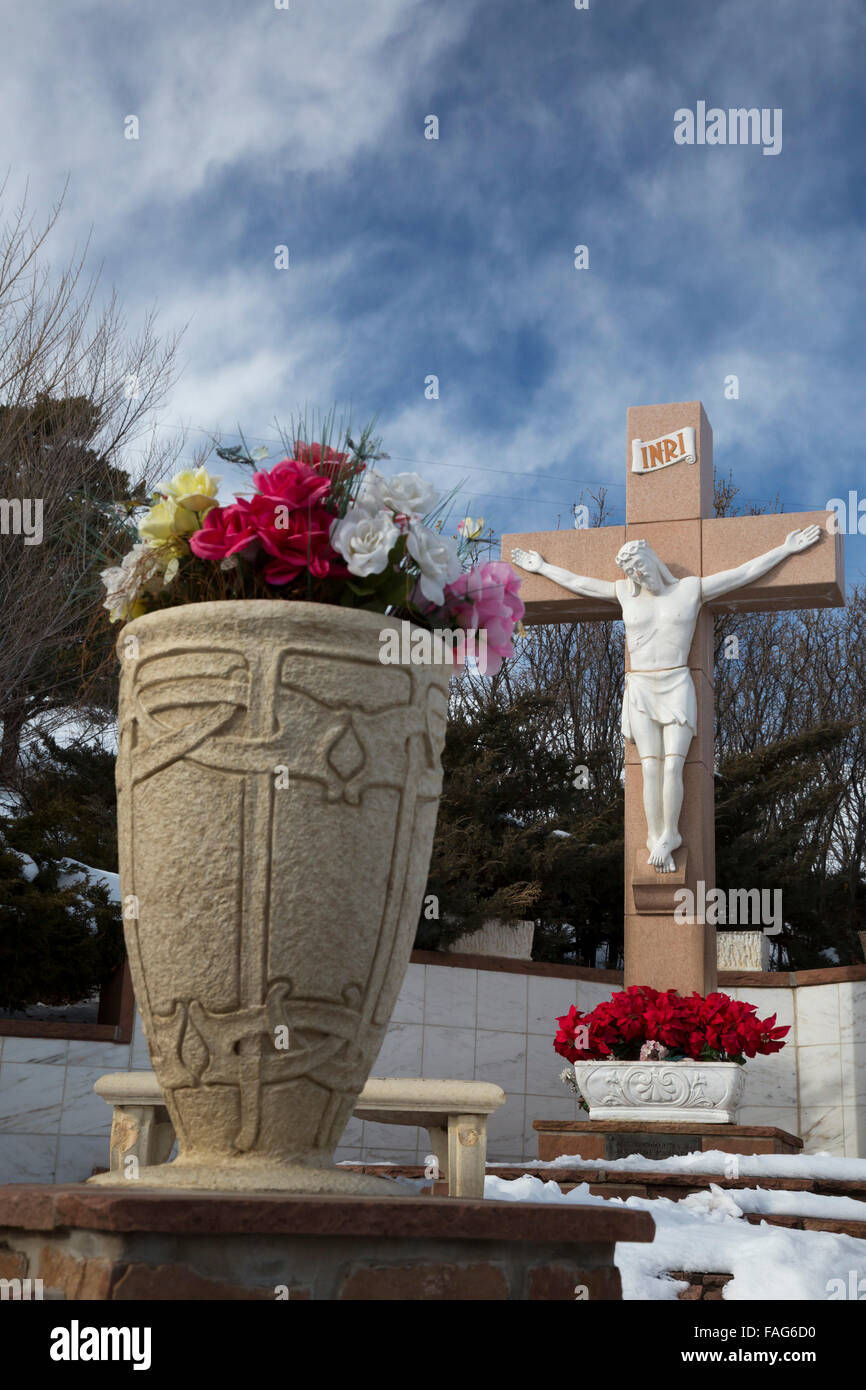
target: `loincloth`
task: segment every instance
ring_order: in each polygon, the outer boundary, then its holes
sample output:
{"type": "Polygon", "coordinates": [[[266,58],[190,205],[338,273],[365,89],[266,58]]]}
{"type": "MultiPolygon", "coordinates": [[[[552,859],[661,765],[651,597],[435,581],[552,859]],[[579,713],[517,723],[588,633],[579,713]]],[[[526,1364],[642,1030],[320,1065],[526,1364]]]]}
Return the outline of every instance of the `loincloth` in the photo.
{"type": "Polygon", "coordinates": [[[622,714],[622,733],[627,740],[633,741],[631,722],[631,712],[640,713],[661,725],[677,724],[688,727],[694,736],[697,724],[697,698],[694,684],[689,668],[684,666],[660,671],[627,671],[622,714]]]}

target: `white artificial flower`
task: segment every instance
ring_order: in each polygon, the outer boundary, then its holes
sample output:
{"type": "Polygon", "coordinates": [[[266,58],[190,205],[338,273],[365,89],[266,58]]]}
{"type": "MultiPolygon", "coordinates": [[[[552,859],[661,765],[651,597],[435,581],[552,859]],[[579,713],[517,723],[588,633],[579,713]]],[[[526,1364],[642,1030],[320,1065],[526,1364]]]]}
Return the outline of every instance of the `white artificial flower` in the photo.
{"type": "Polygon", "coordinates": [[[172,566],[171,556],[161,553],[145,542],[138,542],[123,558],[120,565],[103,570],[100,576],[107,593],[103,606],[108,610],[112,622],[126,620],[139,597],[145,592],[156,594],[163,585],[171,582],[177,571],[177,562],[172,566]]]}
{"type": "Polygon", "coordinates": [[[380,573],[385,569],[389,553],[399,537],[399,532],[390,513],[384,509],[373,515],[353,506],[343,518],[334,522],[330,537],[332,545],[344,558],[352,575],[363,577],[380,573]]]}
{"type": "Polygon", "coordinates": [[[364,474],[361,486],[349,510],[354,511],[359,515],[364,514],[371,516],[380,512],[384,506],[383,489],[385,482],[384,477],[374,469],[368,468],[364,474]]]}
{"type": "Polygon", "coordinates": [[[455,538],[441,534],[417,522],[411,525],[407,542],[408,553],[418,562],[421,573],[419,585],[422,594],[428,601],[440,606],[444,603],[444,585],[457,579],[462,571],[455,538]]]}
{"type": "Polygon", "coordinates": [[[439,493],[417,473],[406,472],[381,479],[381,497],[385,505],[392,508],[396,513],[411,516],[423,516],[433,508],[439,499],[439,493]]]}

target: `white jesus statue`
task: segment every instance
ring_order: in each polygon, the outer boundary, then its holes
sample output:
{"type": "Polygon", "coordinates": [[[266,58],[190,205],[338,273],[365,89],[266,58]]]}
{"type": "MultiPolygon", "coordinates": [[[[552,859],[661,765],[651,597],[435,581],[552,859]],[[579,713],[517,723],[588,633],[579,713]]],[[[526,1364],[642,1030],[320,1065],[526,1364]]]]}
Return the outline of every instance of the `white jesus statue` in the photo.
{"type": "Polygon", "coordinates": [[[792,531],[781,545],[737,567],[704,577],[675,578],[646,541],[638,538],[623,545],[615,558],[626,579],[609,581],[578,575],[545,562],[539,552],[514,549],[511,556],[516,566],[541,575],[577,594],[620,604],[632,668],[627,672],[622,715],[623,737],[635,743],[642,766],[644,806],[648,831],[649,864],[661,873],[675,870],[673,853],[681,844],[679,821],[683,798],[683,768],[697,725],[697,696],[687,660],[701,605],[758,580],[786,558],[815,544],[822,534],[818,525],[792,531]]]}

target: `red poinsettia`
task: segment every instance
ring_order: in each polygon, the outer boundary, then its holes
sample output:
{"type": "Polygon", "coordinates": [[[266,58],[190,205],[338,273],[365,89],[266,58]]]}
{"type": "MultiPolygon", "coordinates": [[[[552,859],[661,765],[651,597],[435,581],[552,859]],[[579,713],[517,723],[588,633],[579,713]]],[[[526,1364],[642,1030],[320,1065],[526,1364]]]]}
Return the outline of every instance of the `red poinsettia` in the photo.
{"type": "Polygon", "coordinates": [[[568,1014],[557,1019],[559,1027],[553,1045],[555,1050],[570,1062],[600,1058],[638,1060],[642,1047],[651,1042],[666,1047],[669,1059],[684,1058],[743,1062],[748,1058],[780,1051],[789,1027],[776,1027],[776,1015],[760,1020],[755,1006],[718,992],[703,997],[697,993],[682,998],[673,990],[662,992],[647,986],[629,986],[585,1014],[572,1006],[568,1014]]]}

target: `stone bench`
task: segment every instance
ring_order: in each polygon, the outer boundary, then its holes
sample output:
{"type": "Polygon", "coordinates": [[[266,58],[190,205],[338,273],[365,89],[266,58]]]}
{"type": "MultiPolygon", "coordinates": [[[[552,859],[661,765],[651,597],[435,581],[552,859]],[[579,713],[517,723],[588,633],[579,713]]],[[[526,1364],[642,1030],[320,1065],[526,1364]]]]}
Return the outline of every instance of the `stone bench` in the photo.
{"type": "MultiPolygon", "coordinates": [[[[419,1126],[427,1129],[439,1176],[448,1182],[448,1196],[483,1197],[487,1142],[487,1117],[506,1101],[504,1090],[492,1083],[418,1078],[371,1078],[365,1085],[353,1114],[357,1118],[385,1124],[419,1126]]],[[[139,1167],[167,1162],[176,1136],[155,1075],[151,1070],[111,1073],[98,1079],[93,1088],[113,1109],[110,1143],[110,1171],[120,1173],[131,1156],[139,1167]]]]}

